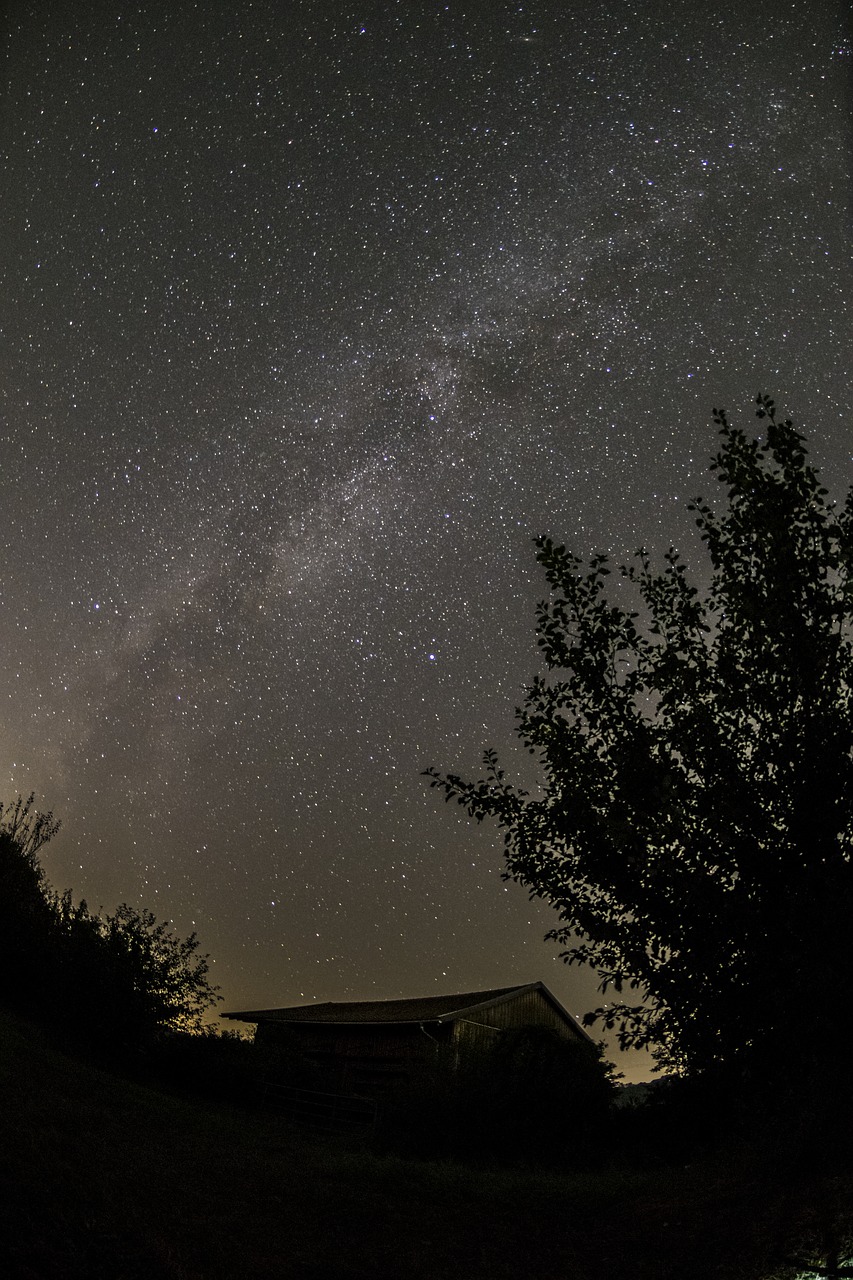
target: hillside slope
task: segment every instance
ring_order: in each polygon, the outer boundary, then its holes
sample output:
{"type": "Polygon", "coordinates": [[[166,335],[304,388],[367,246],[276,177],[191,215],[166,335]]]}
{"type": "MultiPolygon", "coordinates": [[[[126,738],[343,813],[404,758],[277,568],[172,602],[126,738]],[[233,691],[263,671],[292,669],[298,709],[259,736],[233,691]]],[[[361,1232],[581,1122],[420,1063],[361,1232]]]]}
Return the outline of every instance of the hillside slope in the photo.
{"type": "Polygon", "coordinates": [[[665,1279],[690,1274],[693,1280],[762,1276],[782,1228],[784,1205],[773,1207],[744,1171],[621,1170],[560,1176],[525,1170],[472,1168],[379,1156],[300,1138],[276,1117],[195,1102],[129,1081],[57,1051],[39,1030],[0,1012],[0,1215],[0,1271],[14,1280],[342,1280],[513,1280],[535,1274],[552,1280],[665,1279]]]}

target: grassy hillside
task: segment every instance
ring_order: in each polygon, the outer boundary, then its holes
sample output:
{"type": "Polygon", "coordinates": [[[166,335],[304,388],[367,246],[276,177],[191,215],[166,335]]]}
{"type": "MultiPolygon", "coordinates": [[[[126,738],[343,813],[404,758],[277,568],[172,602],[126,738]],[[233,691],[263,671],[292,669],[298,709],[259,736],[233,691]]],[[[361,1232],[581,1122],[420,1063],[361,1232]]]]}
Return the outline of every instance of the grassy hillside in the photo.
{"type": "Polygon", "coordinates": [[[33,1027],[0,1013],[0,1129],[3,1274],[33,1280],[249,1280],[253,1277],[284,1277],[296,1280],[452,1280],[463,1277],[515,1280],[535,1274],[553,1280],[648,1280],[765,1277],[797,1209],[776,1189],[773,1194],[749,1160],[731,1151],[719,1165],[693,1169],[577,1171],[558,1176],[533,1171],[473,1168],[384,1157],[299,1137],[276,1117],[191,1101],[135,1083],[62,1054],[33,1027]]]}

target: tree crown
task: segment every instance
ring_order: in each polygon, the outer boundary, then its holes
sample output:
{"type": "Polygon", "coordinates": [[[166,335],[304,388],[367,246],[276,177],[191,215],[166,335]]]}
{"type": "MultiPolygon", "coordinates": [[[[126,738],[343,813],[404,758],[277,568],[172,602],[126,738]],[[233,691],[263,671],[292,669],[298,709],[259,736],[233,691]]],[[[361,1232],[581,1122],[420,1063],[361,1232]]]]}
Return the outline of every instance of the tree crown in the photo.
{"type": "Polygon", "coordinates": [[[608,597],[609,557],[597,555],[586,565],[547,536],[535,540],[550,592],[537,608],[537,639],[549,673],[533,679],[517,712],[518,734],[540,765],[541,789],[535,797],[509,783],[494,751],[485,754],[486,775],[477,783],[429,769],[432,782],[476,817],[495,819],[504,832],[507,876],[554,905],[562,922],[548,936],[565,945],[564,959],[596,968],[603,992],[638,992],[632,1004],[621,998],[586,1017],[617,1030],[623,1047],[652,1045],[661,1065],[679,1070],[771,1063],[796,1019],[803,1042],[819,1036],[832,1012],[834,985],[853,896],[851,845],[853,838],[853,652],[851,648],[853,491],[840,512],[828,499],[791,420],[778,420],[772,399],[757,397],[757,415],[767,427],[763,438],[751,438],[715,409],[721,444],[711,468],[726,494],[721,515],[701,498],[692,507],[710,558],[709,586],[700,591],[673,547],[658,570],[642,548],[622,570],[640,605],[629,609],[608,597]]]}

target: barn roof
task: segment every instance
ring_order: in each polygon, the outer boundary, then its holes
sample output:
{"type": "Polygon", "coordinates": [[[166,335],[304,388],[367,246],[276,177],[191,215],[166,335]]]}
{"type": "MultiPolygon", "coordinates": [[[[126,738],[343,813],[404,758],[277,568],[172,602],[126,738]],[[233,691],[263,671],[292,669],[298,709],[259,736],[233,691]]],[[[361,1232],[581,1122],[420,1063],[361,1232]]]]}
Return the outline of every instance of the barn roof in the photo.
{"type": "Polygon", "coordinates": [[[249,1022],[283,1022],[307,1024],[398,1024],[452,1021],[512,999],[523,993],[538,990],[568,1022],[586,1038],[586,1033],[541,982],[486,990],[399,1000],[330,1002],[271,1009],[222,1013],[222,1017],[249,1022]]]}

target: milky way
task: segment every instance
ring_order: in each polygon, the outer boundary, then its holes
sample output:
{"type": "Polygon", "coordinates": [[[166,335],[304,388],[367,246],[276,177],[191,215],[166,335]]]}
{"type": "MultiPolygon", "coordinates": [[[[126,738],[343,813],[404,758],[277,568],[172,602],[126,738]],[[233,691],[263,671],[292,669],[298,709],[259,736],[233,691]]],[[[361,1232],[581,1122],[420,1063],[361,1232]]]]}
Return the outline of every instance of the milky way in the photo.
{"type": "Polygon", "coordinates": [[[489,744],[517,763],[512,712],[537,665],[532,608],[540,592],[530,538],[549,531],[583,554],[678,544],[697,555],[686,502],[708,489],[712,405],[749,419],[751,398],[765,390],[803,426],[833,491],[853,479],[849,409],[849,50],[841,5],[758,4],[698,15],[695,5],[245,3],[234,10],[178,2],[167,5],[11,6],[2,257],[3,382],[0,661],[0,795],[32,791],[65,822],[45,861],[51,881],[108,908],[127,899],[199,933],[229,1007],[462,990],[542,979],[578,1014],[591,1005],[594,981],[565,968],[543,937],[549,912],[500,880],[500,839],[442,806],[419,774],[430,763],[471,774],[489,744]]]}

